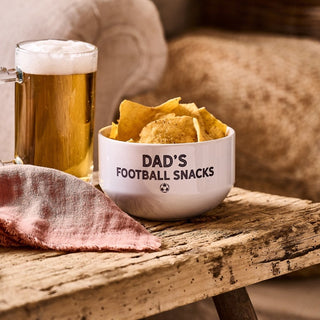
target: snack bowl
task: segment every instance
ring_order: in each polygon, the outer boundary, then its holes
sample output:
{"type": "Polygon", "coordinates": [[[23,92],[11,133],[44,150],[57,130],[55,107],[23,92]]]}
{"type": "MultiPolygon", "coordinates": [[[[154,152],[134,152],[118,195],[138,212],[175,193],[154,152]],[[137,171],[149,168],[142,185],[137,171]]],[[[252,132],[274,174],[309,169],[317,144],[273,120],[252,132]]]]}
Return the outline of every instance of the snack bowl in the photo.
{"type": "Polygon", "coordinates": [[[214,208],[223,201],[234,184],[235,178],[235,131],[228,126],[226,136],[222,138],[200,142],[169,144],[154,144],[136,143],[120,141],[109,138],[111,126],[100,129],[98,137],[99,159],[99,182],[102,189],[123,211],[135,216],[153,220],[176,220],[195,216],[214,208]]]}

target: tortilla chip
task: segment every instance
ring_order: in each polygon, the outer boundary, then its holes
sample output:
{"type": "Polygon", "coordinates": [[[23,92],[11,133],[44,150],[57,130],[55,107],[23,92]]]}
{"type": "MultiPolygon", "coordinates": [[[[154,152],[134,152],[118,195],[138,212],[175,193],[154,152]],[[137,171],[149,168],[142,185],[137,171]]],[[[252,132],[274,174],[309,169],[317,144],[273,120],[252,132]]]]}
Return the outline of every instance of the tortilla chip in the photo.
{"type": "Polygon", "coordinates": [[[123,141],[127,141],[133,139],[134,141],[139,140],[139,134],[144,127],[150,122],[151,122],[162,114],[172,113],[170,112],[179,105],[180,98],[176,98],[170,100],[163,104],[157,107],[150,107],[137,103],[128,100],[124,100],[120,105],[120,118],[118,122],[118,132],[117,139],[123,141]]]}
{"type": "Polygon", "coordinates": [[[193,118],[193,122],[195,129],[197,133],[197,141],[199,142],[204,141],[211,140],[210,136],[207,134],[204,127],[200,125],[199,120],[197,118],[193,118]]]}
{"type": "Polygon", "coordinates": [[[112,121],[111,130],[109,136],[109,138],[113,139],[117,139],[118,135],[118,125],[113,122],[112,121]]]}
{"type": "Polygon", "coordinates": [[[150,107],[128,100],[124,100],[120,105],[120,117],[118,124],[112,123],[110,135],[110,138],[129,142],[152,143],[179,143],[205,141],[220,138],[226,136],[227,126],[217,119],[204,108],[198,108],[195,103],[180,104],[181,97],[177,97],[169,100],[161,105],[154,107],[150,107]]]}
{"type": "Polygon", "coordinates": [[[140,140],[137,142],[144,143],[150,143],[167,144],[178,143],[197,142],[197,133],[194,127],[193,122],[193,118],[189,116],[180,116],[178,117],[159,119],[151,122],[143,128],[140,134],[140,140]]]}
{"type": "Polygon", "coordinates": [[[200,118],[199,121],[200,126],[203,126],[206,134],[211,138],[209,139],[216,139],[221,138],[226,136],[227,126],[227,125],[223,123],[219,120],[217,119],[209,112],[204,107],[199,109],[200,118]]]}
{"type": "Polygon", "coordinates": [[[177,97],[169,100],[162,104],[158,106],[154,107],[153,108],[159,112],[164,113],[170,113],[174,112],[175,109],[179,107],[179,103],[181,99],[181,97],[177,97]]]}

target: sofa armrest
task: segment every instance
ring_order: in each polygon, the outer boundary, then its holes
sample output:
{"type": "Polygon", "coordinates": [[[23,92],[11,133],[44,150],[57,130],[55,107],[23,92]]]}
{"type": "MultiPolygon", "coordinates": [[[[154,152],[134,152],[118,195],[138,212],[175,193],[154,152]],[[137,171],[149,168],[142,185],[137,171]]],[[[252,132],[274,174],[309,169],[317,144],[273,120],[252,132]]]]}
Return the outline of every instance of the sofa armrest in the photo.
{"type": "MultiPolygon", "coordinates": [[[[111,123],[121,99],[126,96],[133,95],[153,87],[160,77],[165,66],[167,49],[160,20],[157,10],[152,2],[148,0],[54,0],[27,0],[2,0],[0,7],[1,11],[6,13],[0,21],[0,65],[12,67],[14,63],[14,52],[16,43],[23,40],[52,38],[81,40],[96,44],[99,50],[97,81],[95,136],[95,165],[97,162],[97,131],[102,127],[111,123]]],[[[14,89],[12,85],[8,84],[1,87],[0,96],[1,105],[0,122],[5,125],[0,126],[0,159],[9,159],[13,157],[14,134],[14,89]]]]}

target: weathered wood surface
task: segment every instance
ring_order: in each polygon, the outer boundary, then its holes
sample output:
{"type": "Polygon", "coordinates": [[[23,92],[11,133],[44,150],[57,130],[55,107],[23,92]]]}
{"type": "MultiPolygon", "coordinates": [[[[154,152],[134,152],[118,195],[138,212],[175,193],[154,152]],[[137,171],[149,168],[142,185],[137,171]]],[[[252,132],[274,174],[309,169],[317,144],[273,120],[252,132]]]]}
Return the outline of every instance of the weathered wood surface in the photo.
{"type": "Polygon", "coordinates": [[[159,222],[141,221],[149,230],[161,238],[163,243],[160,251],[151,253],[66,253],[23,249],[0,249],[0,319],[127,319],[137,319],[264,280],[288,273],[320,262],[320,204],[298,199],[281,197],[234,188],[224,202],[217,208],[201,216],[183,221],[169,222],[159,222]]]}

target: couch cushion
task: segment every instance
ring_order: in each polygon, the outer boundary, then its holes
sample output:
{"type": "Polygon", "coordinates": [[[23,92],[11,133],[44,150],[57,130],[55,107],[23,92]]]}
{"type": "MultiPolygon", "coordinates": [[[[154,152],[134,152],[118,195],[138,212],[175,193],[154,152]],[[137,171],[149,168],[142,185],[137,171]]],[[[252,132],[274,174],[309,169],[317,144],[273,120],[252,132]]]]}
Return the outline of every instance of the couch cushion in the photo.
{"type": "MultiPolygon", "coordinates": [[[[167,49],[160,20],[157,9],[151,1],[145,0],[54,0],[28,0],[2,0],[0,6],[4,13],[0,21],[0,29],[4,32],[0,32],[0,65],[14,67],[14,52],[16,43],[23,40],[54,38],[82,40],[98,45],[99,51],[97,82],[96,117],[95,128],[95,164],[97,164],[97,130],[103,126],[110,124],[121,99],[129,94],[135,94],[154,86],[161,74],[165,65],[167,49]]],[[[14,84],[1,85],[0,98],[0,120],[2,124],[0,131],[0,159],[9,159],[13,157],[14,134],[14,84]]]]}

